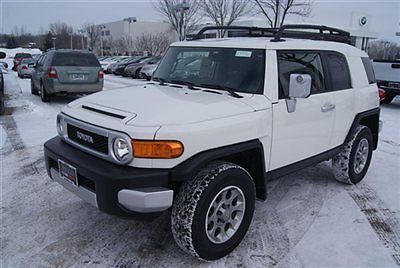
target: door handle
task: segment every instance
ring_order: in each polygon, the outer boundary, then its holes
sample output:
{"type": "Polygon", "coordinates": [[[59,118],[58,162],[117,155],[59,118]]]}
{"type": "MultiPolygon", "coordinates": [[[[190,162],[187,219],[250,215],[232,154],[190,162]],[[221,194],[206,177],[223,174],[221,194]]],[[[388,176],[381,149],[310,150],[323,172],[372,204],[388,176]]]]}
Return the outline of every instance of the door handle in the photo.
{"type": "Polygon", "coordinates": [[[327,104],[321,107],[321,112],[328,112],[334,110],[336,106],[333,104],[327,104]]]}

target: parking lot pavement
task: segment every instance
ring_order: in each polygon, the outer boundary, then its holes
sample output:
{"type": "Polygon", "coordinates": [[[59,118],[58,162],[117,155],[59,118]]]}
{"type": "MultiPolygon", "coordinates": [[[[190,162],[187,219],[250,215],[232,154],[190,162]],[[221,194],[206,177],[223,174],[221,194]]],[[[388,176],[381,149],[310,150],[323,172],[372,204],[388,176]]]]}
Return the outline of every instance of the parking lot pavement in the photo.
{"type": "MultiPolygon", "coordinates": [[[[42,103],[39,97],[30,95],[30,79],[18,80],[14,72],[5,75],[8,115],[0,116],[1,198],[1,267],[134,267],[138,266],[193,267],[390,267],[400,265],[400,179],[400,98],[391,104],[382,107],[381,119],[385,122],[379,141],[379,148],[374,154],[370,169],[364,181],[356,186],[345,186],[335,181],[329,167],[330,163],[326,162],[268,183],[268,198],[266,202],[257,202],[254,218],[248,233],[241,245],[227,257],[214,262],[201,262],[183,253],[174,242],[170,231],[169,212],[151,223],[124,220],[98,211],[50,180],[45,171],[43,156],[43,144],[47,139],[56,135],[55,118],[61,107],[75,98],[56,97],[49,103],[42,103]]],[[[144,82],[108,75],[105,78],[105,90],[129,87],[144,82]]]]}

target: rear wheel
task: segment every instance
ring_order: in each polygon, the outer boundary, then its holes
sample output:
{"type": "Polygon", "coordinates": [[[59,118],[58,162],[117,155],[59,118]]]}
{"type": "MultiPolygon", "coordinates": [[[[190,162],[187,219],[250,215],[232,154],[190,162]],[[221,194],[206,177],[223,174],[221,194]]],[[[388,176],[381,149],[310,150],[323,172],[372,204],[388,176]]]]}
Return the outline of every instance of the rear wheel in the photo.
{"type": "Polygon", "coordinates": [[[221,258],[233,251],[242,240],[246,233],[251,222],[253,215],[255,203],[255,187],[251,176],[246,170],[234,164],[226,162],[215,162],[202,170],[191,180],[184,183],[180,190],[172,210],[171,226],[174,238],[178,245],[186,252],[200,259],[207,260],[213,260],[221,258]]]}
{"type": "Polygon", "coordinates": [[[30,82],[31,86],[31,94],[34,95],[39,95],[39,93],[37,89],[35,87],[32,78],[31,80],[31,84],[30,82]]]}
{"type": "Polygon", "coordinates": [[[41,98],[42,102],[49,102],[50,100],[50,96],[46,91],[44,86],[42,82],[40,91],[41,95],[41,98]]]}
{"type": "Polygon", "coordinates": [[[359,125],[356,129],[351,140],[345,144],[341,152],[336,156],[332,160],[332,164],[336,180],[348,184],[355,184],[359,182],[364,178],[369,167],[372,156],[373,147],[373,143],[372,134],[369,128],[365,126],[359,125]]]}

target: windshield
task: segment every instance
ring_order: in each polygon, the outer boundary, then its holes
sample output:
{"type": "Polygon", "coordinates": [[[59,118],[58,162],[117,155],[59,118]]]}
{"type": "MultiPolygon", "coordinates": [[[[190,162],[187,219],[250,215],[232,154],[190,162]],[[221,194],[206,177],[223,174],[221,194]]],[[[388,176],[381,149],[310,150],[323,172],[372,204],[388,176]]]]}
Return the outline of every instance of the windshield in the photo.
{"type": "Polygon", "coordinates": [[[217,89],[222,87],[232,89],[237,92],[263,94],[265,67],[265,50],[259,49],[225,48],[189,47],[170,47],[160,63],[154,76],[154,80],[187,84],[195,85],[213,88],[217,89]]]}

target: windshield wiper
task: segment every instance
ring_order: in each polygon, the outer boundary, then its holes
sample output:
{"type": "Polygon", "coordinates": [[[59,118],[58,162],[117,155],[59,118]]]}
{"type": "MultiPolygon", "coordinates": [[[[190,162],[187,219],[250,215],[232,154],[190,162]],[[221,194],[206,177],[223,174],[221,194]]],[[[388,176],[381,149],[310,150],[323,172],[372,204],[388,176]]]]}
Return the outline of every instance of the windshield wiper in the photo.
{"type": "Polygon", "coordinates": [[[164,85],[166,82],[166,80],[162,78],[158,77],[153,77],[152,80],[160,83],[160,85],[164,85]]]}
{"type": "Polygon", "coordinates": [[[201,84],[198,86],[210,88],[214,89],[227,91],[232,97],[238,98],[242,98],[244,97],[236,93],[235,89],[234,89],[230,87],[220,85],[206,84],[201,84]]]}
{"type": "Polygon", "coordinates": [[[170,82],[168,83],[179,84],[184,85],[188,87],[189,89],[194,90],[200,90],[194,87],[196,86],[196,85],[190,82],[181,80],[172,80],[167,82],[170,82]]]}

